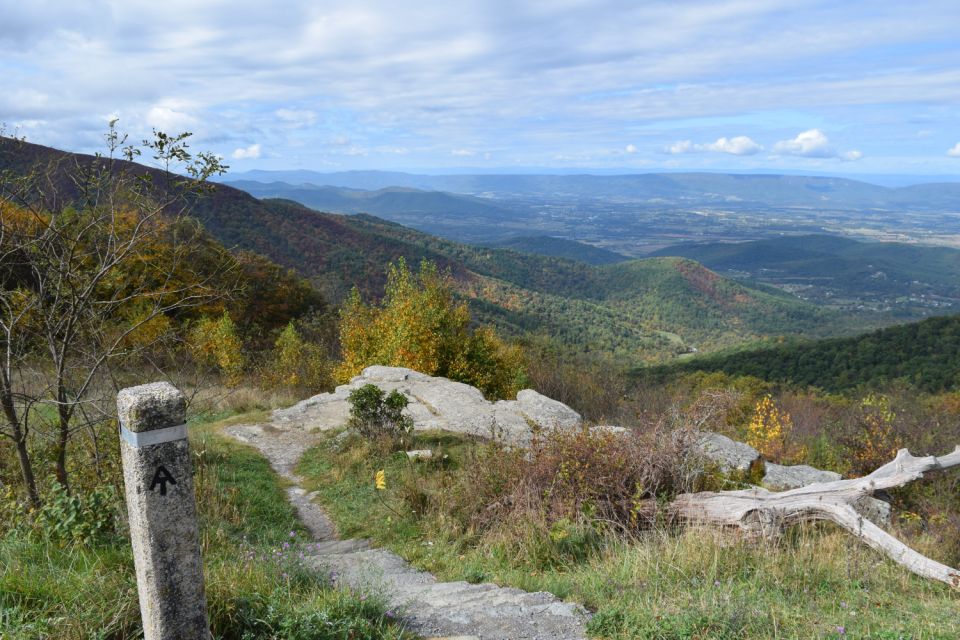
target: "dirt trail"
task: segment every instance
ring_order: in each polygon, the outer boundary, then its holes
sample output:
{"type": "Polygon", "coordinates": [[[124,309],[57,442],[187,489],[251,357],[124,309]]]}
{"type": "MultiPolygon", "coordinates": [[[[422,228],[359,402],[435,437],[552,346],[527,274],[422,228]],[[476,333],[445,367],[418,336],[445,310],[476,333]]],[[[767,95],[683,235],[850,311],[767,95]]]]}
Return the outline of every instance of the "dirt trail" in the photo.
{"type": "Polygon", "coordinates": [[[290,425],[276,426],[264,424],[231,426],[225,430],[228,434],[259,449],[279,474],[292,482],[287,494],[299,516],[319,544],[314,546],[308,562],[331,573],[338,584],[382,595],[388,606],[401,612],[409,630],[427,637],[440,636],[488,640],[578,640],[587,638],[584,630],[588,615],[580,606],[564,602],[549,593],[532,593],[490,584],[472,584],[465,582],[440,582],[432,574],[415,569],[400,557],[386,550],[371,548],[366,540],[342,540],[337,537],[335,526],[307,492],[301,486],[303,480],[294,473],[296,463],[306,450],[318,442],[317,436],[290,425]]]}

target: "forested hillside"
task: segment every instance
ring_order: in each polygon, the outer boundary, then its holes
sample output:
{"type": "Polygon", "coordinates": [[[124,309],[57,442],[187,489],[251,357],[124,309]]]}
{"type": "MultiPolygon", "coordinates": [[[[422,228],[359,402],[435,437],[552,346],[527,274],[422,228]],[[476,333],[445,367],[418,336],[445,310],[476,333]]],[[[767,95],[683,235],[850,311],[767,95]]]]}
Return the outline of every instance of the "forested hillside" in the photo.
{"type": "Polygon", "coordinates": [[[960,251],[950,248],[890,242],[860,242],[842,237],[822,235],[802,235],[735,243],[696,243],[675,245],[651,254],[657,256],[681,256],[696,260],[723,274],[778,285],[794,291],[815,302],[854,309],[864,306],[889,309],[905,317],[919,317],[960,308],[960,251]]]}
{"type": "Polygon", "coordinates": [[[828,339],[810,343],[790,343],[768,348],[698,358],[682,363],[640,372],[641,377],[657,379],[695,371],[720,371],[731,375],[756,377],[767,381],[837,392],[860,388],[880,387],[891,382],[902,382],[917,389],[932,393],[960,389],[960,316],[934,317],[916,323],[881,329],[858,337],[828,339]]]}
{"type": "MultiPolygon", "coordinates": [[[[514,337],[543,334],[577,352],[608,351],[628,361],[659,360],[692,350],[707,351],[770,335],[793,334],[817,337],[850,333],[855,326],[851,319],[779,293],[757,290],[721,277],[691,261],[671,258],[631,261],[596,267],[568,260],[460,244],[368,216],[347,216],[319,213],[287,200],[259,200],[241,191],[218,184],[192,204],[191,214],[201,221],[209,233],[225,245],[259,253],[305,277],[333,302],[341,301],[354,285],[367,295],[381,295],[386,264],[403,256],[412,265],[425,258],[450,271],[459,283],[461,294],[471,299],[480,320],[493,323],[514,337]]],[[[24,143],[16,154],[4,153],[8,169],[21,172],[38,163],[70,164],[94,162],[94,158],[69,154],[24,143]]],[[[159,170],[134,167],[150,176],[159,191],[170,177],[159,170]]],[[[883,323],[878,316],[857,319],[857,326],[883,323]]]]}

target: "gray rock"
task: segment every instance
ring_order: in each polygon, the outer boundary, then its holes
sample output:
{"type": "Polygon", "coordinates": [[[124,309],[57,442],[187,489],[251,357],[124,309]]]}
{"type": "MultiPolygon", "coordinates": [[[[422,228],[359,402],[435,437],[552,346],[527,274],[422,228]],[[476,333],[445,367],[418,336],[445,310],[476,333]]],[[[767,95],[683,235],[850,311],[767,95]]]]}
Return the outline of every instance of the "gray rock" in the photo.
{"type": "Polygon", "coordinates": [[[396,367],[390,367],[379,365],[375,365],[366,368],[361,372],[360,376],[355,377],[352,381],[358,381],[362,384],[380,382],[401,382],[411,380],[425,380],[431,377],[408,368],[396,367]]]}
{"type": "Polygon", "coordinates": [[[433,451],[429,449],[424,449],[420,450],[416,450],[406,451],[407,459],[414,460],[428,460],[432,459],[433,455],[433,451]]]}
{"type": "Polygon", "coordinates": [[[536,429],[574,428],[583,423],[579,414],[567,406],[531,390],[520,391],[517,400],[489,402],[479,390],[469,385],[439,377],[431,377],[407,368],[374,366],[366,368],[347,385],[341,385],[332,393],[320,394],[287,408],[273,412],[273,424],[279,428],[291,428],[309,431],[315,429],[324,430],[340,428],[347,423],[350,413],[349,392],[368,384],[374,384],[387,393],[397,389],[410,399],[404,414],[412,419],[416,430],[443,430],[483,437],[500,439],[508,444],[524,446],[529,444],[536,429]]]}
{"type": "Polygon", "coordinates": [[[575,411],[563,403],[552,399],[530,389],[525,389],[517,393],[516,405],[522,414],[538,425],[550,428],[572,429],[582,425],[582,417],[575,411]]]}
{"type": "Polygon", "coordinates": [[[766,462],[765,467],[765,474],[762,481],[763,485],[772,490],[787,490],[801,487],[816,483],[837,481],[841,479],[841,475],[834,472],[820,470],[807,465],[797,465],[787,466],[766,462]]]}
{"type": "Polygon", "coordinates": [[[697,441],[696,448],[707,459],[717,464],[724,473],[732,471],[747,471],[760,457],[759,451],[748,445],[737,441],[723,435],[711,432],[703,432],[697,441]]]}

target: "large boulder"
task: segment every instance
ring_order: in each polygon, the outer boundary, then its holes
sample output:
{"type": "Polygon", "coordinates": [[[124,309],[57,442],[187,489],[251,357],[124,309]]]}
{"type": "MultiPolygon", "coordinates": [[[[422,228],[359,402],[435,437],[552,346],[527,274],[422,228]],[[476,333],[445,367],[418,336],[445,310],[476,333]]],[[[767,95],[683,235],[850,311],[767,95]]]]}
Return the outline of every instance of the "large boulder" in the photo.
{"type": "Polygon", "coordinates": [[[308,430],[315,429],[325,430],[342,427],[350,417],[349,393],[367,384],[374,384],[386,392],[397,390],[405,394],[409,401],[405,414],[412,418],[416,430],[444,430],[484,437],[498,438],[510,444],[528,445],[536,430],[576,428],[582,424],[581,416],[568,406],[531,390],[520,391],[516,400],[490,402],[475,387],[440,377],[432,377],[407,368],[378,366],[370,366],[348,384],[337,387],[333,393],[320,394],[288,408],[272,412],[274,422],[308,430]]]}
{"type": "Polygon", "coordinates": [[[752,447],[744,443],[735,441],[728,437],[721,434],[710,432],[702,432],[696,442],[696,447],[699,453],[708,460],[717,464],[720,470],[725,473],[733,471],[748,472],[760,459],[760,453],[752,447]]]}
{"type": "Polygon", "coordinates": [[[576,428],[582,425],[582,417],[575,411],[563,403],[545,396],[533,390],[527,389],[517,392],[516,407],[527,419],[538,425],[566,429],[576,428]]]}
{"type": "Polygon", "coordinates": [[[838,473],[822,470],[806,465],[795,465],[787,466],[766,462],[765,467],[765,474],[761,483],[768,489],[779,491],[797,488],[816,483],[829,482],[840,480],[842,476],[838,473]]]}

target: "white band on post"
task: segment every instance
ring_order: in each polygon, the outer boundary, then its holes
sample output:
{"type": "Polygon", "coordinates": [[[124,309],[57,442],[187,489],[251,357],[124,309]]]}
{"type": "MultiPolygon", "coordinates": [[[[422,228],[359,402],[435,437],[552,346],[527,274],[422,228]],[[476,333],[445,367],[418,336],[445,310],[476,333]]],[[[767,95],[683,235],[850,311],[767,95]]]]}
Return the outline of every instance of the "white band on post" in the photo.
{"type": "Polygon", "coordinates": [[[165,428],[141,432],[134,432],[129,430],[121,424],[120,429],[120,433],[121,437],[134,447],[138,448],[175,441],[187,438],[187,425],[183,424],[165,428]]]}

